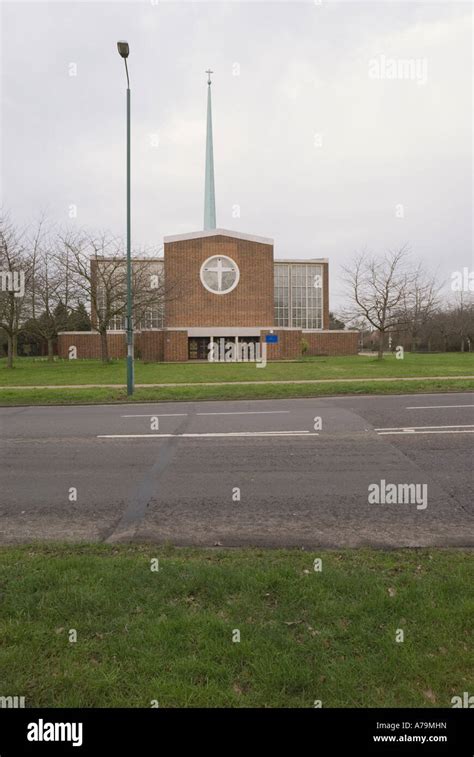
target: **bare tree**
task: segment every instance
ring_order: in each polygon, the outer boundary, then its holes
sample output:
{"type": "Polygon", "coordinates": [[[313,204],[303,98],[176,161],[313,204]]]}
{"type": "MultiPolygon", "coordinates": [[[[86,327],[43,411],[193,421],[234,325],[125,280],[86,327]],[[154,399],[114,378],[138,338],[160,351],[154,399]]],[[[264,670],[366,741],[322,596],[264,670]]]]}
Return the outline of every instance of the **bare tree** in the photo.
{"type": "Polygon", "coordinates": [[[69,232],[61,235],[62,253],[59,258],[63,273],[63,278],[68,280],[77,294],[90,303],[92,324],[101,336],[101,355],[104,362],[109,361],[107,338],[107,331],[114,317],[122,313],[124,297],[123,278],[123,257],[120,253],[120,245],[116,238],[104,232],[97,235],[91,235],[85,232],[69,232]],[[106,259],[106,263],[99,266],[98,261],[106,259]]]}
{"type": "MultiPolygon", "coordinates": [[[[80,233],[66,233],[61,236],[63,251],[62,258],[63,270],[68,259],[69,274],[76,296],[90,302],[92,326],[100,333],[102,361],[108,362],[109,358],[107,332],[118,323],[124,329],[127,304],[126,269],[126,259],[121,241],[106,232],[95,235],[80,233]]],[[[165,282],[162,270],[163,263],[155,258],[134,258],[132,264],[132,280],[133,322],[138,326],[150,327],[150,322],[163,311],[165,301],[176,295],[176,287],[170,282],[165,282]]]]}
{"type": "Polygon", "coordinates": [[[18,335],[21,329],[26,310],[27,298],[26,294],[31,283],[32,267],[32,262],[24,232],[17,230],[7,214],[0,216],[0,324],[7,336],[7,368],[13,368],[13,359],[15,354],[18,335]]]}
{"type": "Polygon", "coordinates": [[[140,250],[135,253],[136,257],[132,261],[132,280],[133,314],[135,328],[144,329],[163,327],[165,305],[184,293],[184,285],[164,276],[164,261],[149,250],[140,250]]]}
{"type": "Polygon", "coordinates": [[[471,352],[471,346],[474,340],[474,299],[472,293],[460,291],[456,294],[451,310],[451,315],[452,331],[459,340],[459,348],[461,352],[465,352],[466,346],[471,352]]]}
{"type": "Polygon", "coordinates": [[[345,312],[345,320],[352,320],[362,317],[377,331],[379,336],[378,349],[378,359],[383,358],[385,333],[396,326],[400,327],[400,312],[402,304],[408,295],[409,287],[414,277],[407,266],[407,251],[405,247],[395,251],[389,251],[382,257],[369,256],[366,252],[356,255],[353,266],[343,267],[343,279],[346,285],[352,304],[345,312]]]}
{"type": "Polygon", "coordinates": [[[43,339],[47,342],[48,360],[52,361],[54,356],[54,343],[64,320],[64,311],[61,296],[63,283],[62,278],[62,271],[58,264],[58,260],[54,253],[54,243],[50,237],[43,235],[39,240],[35,250],[34,264],[33,268],[34,274],[34,280],[32,284],[32,317],[25,325],[25,330],[34,336],[43,339]]]}
{"type": "Polygon", "coordinates": [[[401,301],[399,324],[409,335],[411,351],[416,351],[419,339],[429,320],[436,313],[439,303],[440,286],[437,282],[435,276],[428,275],[420,262],[413,272],[410,277],[410,286],[404,288],[401,301]]]}

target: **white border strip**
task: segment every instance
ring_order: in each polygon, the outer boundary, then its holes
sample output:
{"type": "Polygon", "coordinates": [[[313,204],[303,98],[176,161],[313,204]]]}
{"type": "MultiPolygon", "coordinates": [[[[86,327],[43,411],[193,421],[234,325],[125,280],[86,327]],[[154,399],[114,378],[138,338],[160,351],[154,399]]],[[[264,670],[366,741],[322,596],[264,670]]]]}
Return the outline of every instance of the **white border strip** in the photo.
{"type": "Polygon", "coordinates": [[[318,436],[317,433],[306,430],[300,430],[298,431],[287,431],[239,432],[221,432],[199,433],[167,434],[127,434],[105,435],[97,435],[97,438],[117,439],[138,438],[153,438],[157,439],[164,438],[192,438],[215,437],[262,437],[285,436],[305,436],[309,434],[312,436],[318,436]]]}

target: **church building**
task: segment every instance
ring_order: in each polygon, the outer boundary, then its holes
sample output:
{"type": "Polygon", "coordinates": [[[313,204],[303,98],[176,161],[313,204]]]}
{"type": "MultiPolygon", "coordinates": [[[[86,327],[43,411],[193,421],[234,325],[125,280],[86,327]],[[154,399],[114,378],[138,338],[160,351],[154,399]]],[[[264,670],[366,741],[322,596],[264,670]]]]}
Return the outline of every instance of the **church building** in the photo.
{"type": "MultiPolygon", "coordinates": [[[[135,357],[149,361],[209,360],[210,349],[215,340],[235,343],[237,356],[239,343],[258,344],[266,342],[267,359],[293,359],[306,355],[340,355],[357,354],[358,332],[329,330],[329,266],[327,258],[292,259],[274,259],[274,240],[265,237],[217,228],[216,219],[210,73],[208,71],[204,219],[204,230],[164,237],[164,256],[153,260],[153,269],[165,283],[179,282],[179,288],[134,318],[134,339],[135,357]]],[[[96,332],[62,332],[59,336],[58,352],[61,357],[67,357],[70,346],[75,345],[78,359],[100,357],[100,335],[96,332]]],[[[126,357],[125,318],[121,315],[111,321],[107,338],[110,357],[126,357]]],[[[150,261],[133,259],[133,267],[150,266],[150,261]]],[[[98,266],[108,264],[105,258],[90,264],[98,266]]],[[[94,325],[94,306],[91,319],[94,325]]]]}

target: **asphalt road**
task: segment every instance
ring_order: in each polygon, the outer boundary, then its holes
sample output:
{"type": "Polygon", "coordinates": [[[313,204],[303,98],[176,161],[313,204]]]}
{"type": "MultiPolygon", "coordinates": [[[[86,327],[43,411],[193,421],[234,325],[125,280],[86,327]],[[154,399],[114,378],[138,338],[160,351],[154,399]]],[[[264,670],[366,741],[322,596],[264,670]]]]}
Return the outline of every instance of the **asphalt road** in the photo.
{"type": "Polygon", "coordinates": [[[0,408],[0,543],[44,539],[114,541],[140,540],[185,545],[335,547],[358,546],[474,546],[474,393],[351,397],[315,399],[52,407],[0,408]],[[383,480],[388,484],[419,484],[418,498],[407,502],[399,492],[395,502],[369,502],[369,492],[383,480]]]}

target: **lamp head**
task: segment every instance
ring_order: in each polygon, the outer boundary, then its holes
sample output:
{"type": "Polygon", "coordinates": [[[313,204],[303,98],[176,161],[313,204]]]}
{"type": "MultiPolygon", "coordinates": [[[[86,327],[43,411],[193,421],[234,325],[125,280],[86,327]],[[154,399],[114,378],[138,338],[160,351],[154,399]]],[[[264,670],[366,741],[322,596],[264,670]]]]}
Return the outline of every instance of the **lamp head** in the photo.
{"type": "Polygon", "coordinates": [[[125,59],[128,57],[129,53],[129,47],[128,42],[122,40],[117,42],[117,48],[119,53],[121,57],[125,59]]]}

